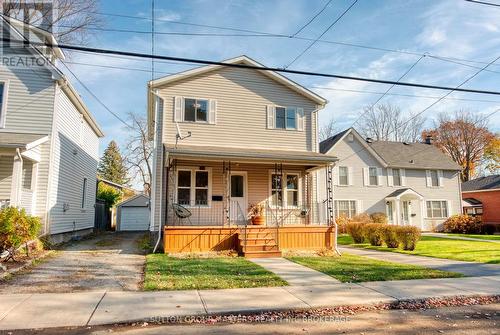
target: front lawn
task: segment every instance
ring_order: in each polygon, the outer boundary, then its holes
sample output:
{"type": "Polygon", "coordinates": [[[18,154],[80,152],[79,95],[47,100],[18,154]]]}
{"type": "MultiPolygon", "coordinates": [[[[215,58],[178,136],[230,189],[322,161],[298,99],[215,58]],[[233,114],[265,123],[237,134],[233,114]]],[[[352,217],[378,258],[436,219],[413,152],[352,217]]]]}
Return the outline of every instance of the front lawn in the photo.
{"type": "Polygon", "coordinates": [[[486,240],[496,240],[500,241],[500,235],[491,235],[473,234],[455,234],[449,233],[445,235],[459,237],[463,237],[479,239],[486,240]]]}
{"type": "Polygon", "coordinates": [[[290,260],[331,276],[343,282],[357,282],[376,281],[399,280],[441,278],[462,277],[462,274],[431,269],[422,267],[376,260],[365,257],[343,253],[342,256],[322,257],[289,257],[290,260]]]}
{"type": "Polygon", "coordinates": [[[146,256],[146,261],[144,285],[144,290],[176,290],[242,288],[272,286],[283,286],[288,284],[274,274],[255,264],[243,258],[235,257],[193,258],[174,258],[164,254],[151,254],[146,256]]]}
{"type": "Polygon", "coordinates": [[[338,243],[344,245],[351,245],[356,247],[391,252],[397,252],[407,254],[433,257],[465,261],[469,261],[496,264],[500,264],[500,244],[491,242],[473,241],[426,236],[422,236],[414,251],[407,251],[399,249],[391,249],[384,246],[378,247],[372,246],[367,243],[359,244],[353,244],[352,238],[348,235],[340,235],[338,239],[338,243]]]}

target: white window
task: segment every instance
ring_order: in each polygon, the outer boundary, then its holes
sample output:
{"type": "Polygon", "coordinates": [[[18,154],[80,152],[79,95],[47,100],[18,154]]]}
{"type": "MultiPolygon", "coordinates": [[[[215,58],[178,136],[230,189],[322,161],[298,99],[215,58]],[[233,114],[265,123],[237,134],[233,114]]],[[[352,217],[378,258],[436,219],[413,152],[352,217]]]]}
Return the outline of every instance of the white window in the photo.
{"type": "Polygon", "coordinates": [[[438,171],[436,170],[431,170],[431,186],[435,187],[439,186],[439,182],[438,171]]]}
{"type": "Polygon", "coordinates": [[[335,200],[334,207],[335,205],[336,215],[337,217],[344,216],[350,218],[351,218],[357,214],[356,209],[356,201],[354,200],[335,200]]]}
{"type": "Polygon", "coordinates": [[[276,207],[277,206],[294,207],[299,205],[299,195],[300,189],[299,185],[300,179],[300,175],[297,173],[283,173],[283,178],[287,183],[283,183],[281,179],[281,175],[273,173],[271,175],[271,205],[276,207]]]}
{"type": "Polygon", "coordinates": [[[344,186],[349,185],[349,171],[348,167],[343,166],[339,166],[338,172],[339,174],[339,185],[340,185],[344,186]]]}
{"type": "Polygon", "coordinates": [[[369,167],[369,184],[370,186],[374,186],[378,185],[378,169],[375,167],[369,167]]]}
{"type": "Polygon", "coordinates": [[[208,122],[208,115],[209,101],[205,99],[200,99],[184,98],[184,121],[195,122],[208,122]]]}
{"type": "Polygon", "coordinates": [[[208,170],[179,169],[177,173],[177,203],[186,206],[209,206],[210,189],[211,185],[210,174],[208,170]]]}
{"type": "Polygon", "coordinates": [[[87,191],[87,178],[85,178],[83,179],[82,194],[82,198],[81,207],[82,209],[85,208],[86,199],[87,191]]]}
{"type": "Polygon", "coordinates": [[[388,220],[389,222],[393,222],[393,203],[392,201],[388,201],[386,204],[386,209],[388,220]]]}
{"type": "Polygon", "coordinates": [[[401,174],[399,169],[394,169],[392,170],[393,178],[393,185],[396,186],[402,186],[401,178],[401,174]]]}
{"type": "Polygon", "coordinates": [[[442,186],[442,182],[443,172],[440,170],[426,170],[426,174],[427,186],[430,187],[440,187],[442,186]]]}
{"type": "Polygon", "coordinates": [[[6,127],[5,126],[6,109],[7,105],[7,99],[8,83],[6,82],[0,82],[0,128],[6,127]]]}
{"type": "Polygon", "coordinates": [[[269,105],[267,108],[267,129],[276,129],[297,130],[302,131],[304,127],[304,112],[303,108],[287,106],[278,106],[269,105]]]}
{"type": "Polygon", "coordinates": [[[434,200],[430,201],[426,201],[427,211],[427,217],[430,218],[447,218],[448,216],[448,206],[447,201],[439,200],[434,200]]]}

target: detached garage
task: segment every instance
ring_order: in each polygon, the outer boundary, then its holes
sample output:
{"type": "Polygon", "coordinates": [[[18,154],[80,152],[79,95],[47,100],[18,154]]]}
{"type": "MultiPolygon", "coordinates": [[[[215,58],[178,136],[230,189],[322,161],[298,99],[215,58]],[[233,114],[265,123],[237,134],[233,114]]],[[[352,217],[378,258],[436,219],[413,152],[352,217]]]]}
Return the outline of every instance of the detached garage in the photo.
{"type": "Polygon", "coordinates": [[[117,205],[117,231],[145,231],[149,230],[150,212],[149,204],[150,200],[147,196],[141,194],[133,197],[122,202],[117,205]]]}

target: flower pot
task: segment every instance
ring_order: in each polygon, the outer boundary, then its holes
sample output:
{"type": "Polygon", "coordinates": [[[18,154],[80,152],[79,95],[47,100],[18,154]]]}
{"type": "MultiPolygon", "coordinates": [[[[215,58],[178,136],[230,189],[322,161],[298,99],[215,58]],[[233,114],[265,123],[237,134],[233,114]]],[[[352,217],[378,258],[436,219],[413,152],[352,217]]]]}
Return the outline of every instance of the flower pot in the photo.
{"type": "Polygon", "coordinates": [[[256,216],[252,218],[252,224],[257,225],[264,225],[265,223],[265,217],[263,216],[256,216]]]}

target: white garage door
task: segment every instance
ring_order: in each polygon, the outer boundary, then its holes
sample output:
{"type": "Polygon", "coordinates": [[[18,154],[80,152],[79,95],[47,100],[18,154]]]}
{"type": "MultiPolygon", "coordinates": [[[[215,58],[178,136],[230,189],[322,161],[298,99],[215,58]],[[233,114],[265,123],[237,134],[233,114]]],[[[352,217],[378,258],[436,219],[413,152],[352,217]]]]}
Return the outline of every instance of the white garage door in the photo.
{"type": "Polygon", "coordinates": [[[121,217],[120,230],[123,231],[144,231],[149,230],[149,207],[122,207],[121,213],[121,217]]]}

